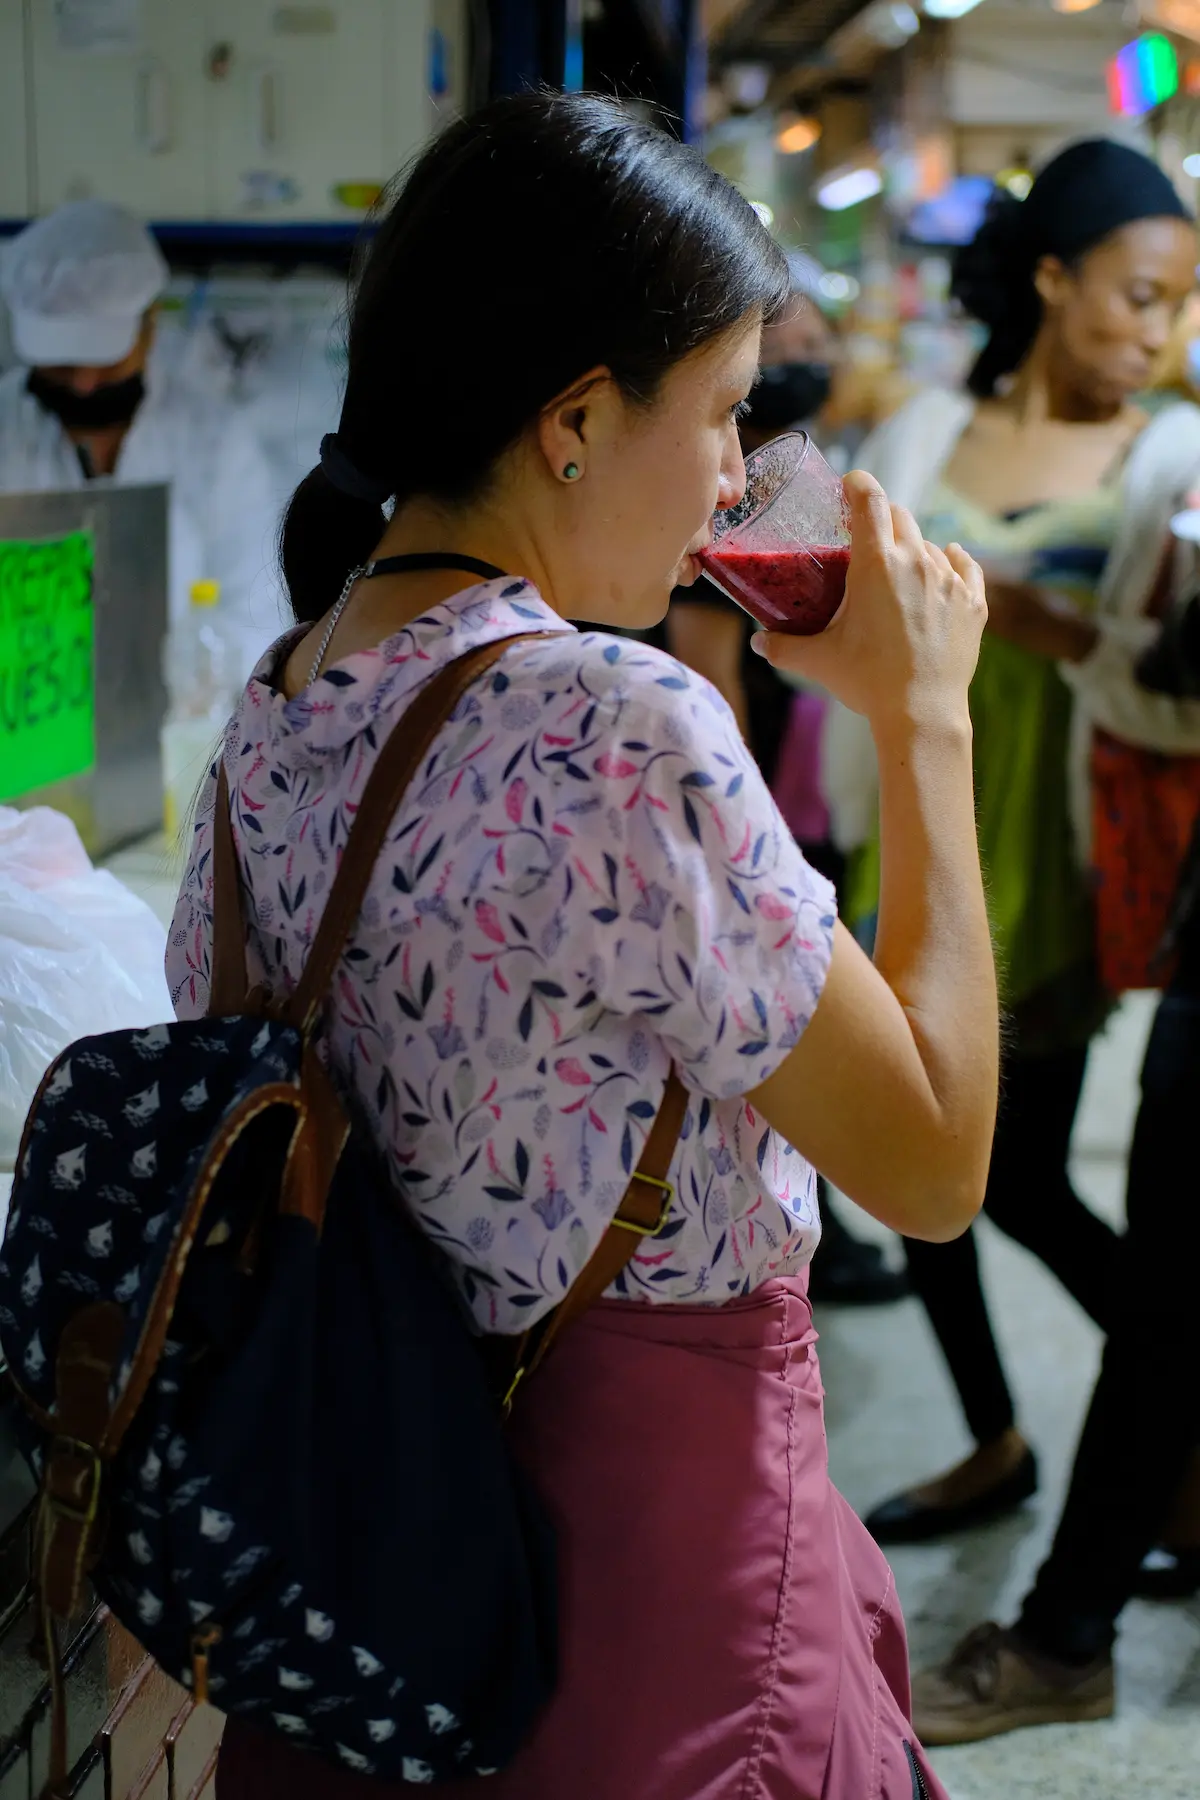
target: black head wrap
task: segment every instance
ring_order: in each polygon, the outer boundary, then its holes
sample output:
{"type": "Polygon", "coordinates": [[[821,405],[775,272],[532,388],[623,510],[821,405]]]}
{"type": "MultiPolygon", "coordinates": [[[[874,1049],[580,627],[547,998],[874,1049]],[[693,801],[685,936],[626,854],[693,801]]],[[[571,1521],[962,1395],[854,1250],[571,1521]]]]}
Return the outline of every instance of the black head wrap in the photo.
{"type": "Polygon", "coordinates": [[[990,335],[968,379],[969,390],[982,397],[992,394],[999,378],[1017,369],[1034,341],[1041,319],[1041,303],[1033,281],[1039,259],[1050,254],[1069,264],[1123,226],[1142,219],[1165,217],[1191,219],[1168,177],[1148,156],[1110,139],[1087,139],[1069,146],[1042,169],[1024,202],[997,188],[976,235],[956,256],[951,290],[967,312],[989,327],[990,335]]]}

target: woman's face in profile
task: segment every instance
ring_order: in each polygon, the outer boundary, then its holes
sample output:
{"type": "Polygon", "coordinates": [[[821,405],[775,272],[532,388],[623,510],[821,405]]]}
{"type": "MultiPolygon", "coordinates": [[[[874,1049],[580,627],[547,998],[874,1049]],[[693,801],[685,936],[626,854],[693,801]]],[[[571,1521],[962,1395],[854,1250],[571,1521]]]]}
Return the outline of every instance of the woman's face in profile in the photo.
{"type": "Polygon", "coordinates": [[[1058,349],[1077,387],[1101,405],[1116,405],[1150,384],[1157,363],[1169,339],[1178,312],[1194,286],[1197,250],[1194,228],[1179,218],[1140,219],[1119,229],[1089,252],[1074,271],[1046,264],[1039,273],[1039,288],[1045,305],[1057,321],[1058,349]]]}
{"type": "Polygon", "coordinates": [[[566,616],[601,624],[644,629],[663,618],[674,586],[691,584],[701,572],[694,553],[709,542],[711,513],[741,499],[746,479],[737,429],[737,410],[752,388],[759,360],[761,325],[756,315],[673,367],[649,406],[623,399],[611,382],[584,426],[584,473],[573,495],[572,529],[561,545],[555,584],[557,603],[566,616]]]}

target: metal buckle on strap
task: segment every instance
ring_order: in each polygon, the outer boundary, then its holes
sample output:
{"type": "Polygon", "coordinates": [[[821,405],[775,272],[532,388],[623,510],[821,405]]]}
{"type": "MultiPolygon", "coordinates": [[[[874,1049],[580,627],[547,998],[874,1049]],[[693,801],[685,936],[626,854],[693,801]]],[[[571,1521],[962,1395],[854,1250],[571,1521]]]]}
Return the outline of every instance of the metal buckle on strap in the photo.
{"type": "Polygon", "coordinates": [[[78,1524],[87,1530],[97,1519],[102,1485],[102,1461],[95,1447],[69,1434],[60,1434],[52,1440],[47,1454],[43,1490],[45,1502],[53,1514],[78,1524]]]}
{"type": "Polygon", "coordinates": [[[665,1227],[674,1201],[675,1191],[672,1184],[664,1180],[637,1172],[632,1179],[662,1191],[663,1198],[657,1219],[652,1225],[646,1225],[617,1216],[612,1219],[613,1226],[642,1237],[656,1238],[665,1227]]]}
{"type": "Polygon", "coordinates": [[[506,1391],[501,1402],[501,1413],[506,1420],[511,1413],[515,1394],[527,1372],[527,1365],[523,1362],[517,1368],[506,1391]]]}

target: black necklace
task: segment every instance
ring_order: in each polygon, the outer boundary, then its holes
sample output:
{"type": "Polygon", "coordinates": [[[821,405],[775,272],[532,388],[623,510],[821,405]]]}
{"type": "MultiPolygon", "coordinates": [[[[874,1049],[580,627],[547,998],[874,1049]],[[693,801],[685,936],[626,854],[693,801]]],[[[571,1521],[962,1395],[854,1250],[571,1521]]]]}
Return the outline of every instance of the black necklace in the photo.
{"type": "Polygon", "coordinates": [[[491,564],[473,557],[456,553],[428,552],[389,556],[368,563],[363,571],[363,577],[368,579],[376,576],[443,569],[461,570],[490,580],[503,578],[507,572],[491,564]]]}
{"type": "Polygon", "coordinates": [[[335,631],[357,581],[381,575],[444,569],[460,570],[488,579],[504,579],[507,573],[493,565],[472,557],[454,553],[428,552],[393,556],[379,559],[349,572],[340,597],[332,611],[309,674],[308,685],[312,685],[318,678],[335,631]]]}

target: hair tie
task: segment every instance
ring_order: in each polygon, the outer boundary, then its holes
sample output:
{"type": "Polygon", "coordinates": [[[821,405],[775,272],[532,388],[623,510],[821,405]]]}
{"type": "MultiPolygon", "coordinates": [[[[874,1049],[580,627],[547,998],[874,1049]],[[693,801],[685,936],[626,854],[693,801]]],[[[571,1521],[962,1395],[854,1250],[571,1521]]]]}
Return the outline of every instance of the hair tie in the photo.
{"type": "Polygon", "coordinates": [[[373,478],[363,473],[346,454],[334,432],[322,437],[320,448],[320,466],[327,479],[334,488],[347,497],[367,505],[382,507],[395,491],[392,481],[373,478]]]}

